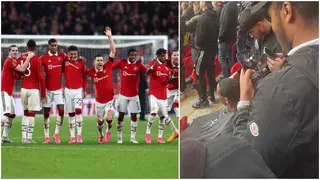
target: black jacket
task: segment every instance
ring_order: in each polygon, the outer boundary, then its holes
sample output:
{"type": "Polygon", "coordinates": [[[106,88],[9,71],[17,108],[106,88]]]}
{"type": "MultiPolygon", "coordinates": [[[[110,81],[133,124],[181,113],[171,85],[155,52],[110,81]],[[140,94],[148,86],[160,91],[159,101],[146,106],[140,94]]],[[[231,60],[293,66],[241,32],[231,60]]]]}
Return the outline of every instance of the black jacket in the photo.
{"type": "Polygon", "coordinates": [[[197,27],[198,22],[202,14],[202,11],[201,11],[198,13],[188,21],[186,22],[186,26],[187,32],[189,32],[188,38],[188,42],[189,44],[192,48],[196,48],[195,43],[195,34],[197,27]]]}
{"type": "MultiPolygon", "coordinates": [[[[216,138],[220,136],[233,135],[237,136],[239,132],[234,132],[235,126],[234,128],[235,122],[233,121],[237,120],[240,113],[236,111],[230,111],[225,107],[218,111],[202,116],[196,118],[191,125],[182,132],[181,135],[180,139],[181,141],[185,139],[191,138],[208,139],[212,139],[216,138]]],[[[241,128],[236,128],[239,129],[243,129],[241,128]]]]}
{"type": "Polygon", "coordinates": [[[238,13],[237,2],[231,1],[233,2],[228,2],[222,9],[220,17],[220,25],[219,38],[220,42],[228,42],[228,43],[232,42],[236,42],[237,29],[238,13]]]}
{"type": "Polygon", "coordinates": [[[198,25],[196,32],[195,38],[195,42],[197,49],[202,50],[216,50],[217,48],[217,42],[219,30],[219,23],[218,18],[215,11],[214,10],[209,8],[204,11],[199,20],[198,25]]]}
{"type": "Polygon", "coordinates": [[[319,129],[319,106],[318,102],[319,94],[318,86],[319,76],[319,45],[315,46],[303,47],[288,58],[288,65],[279,71],[270,74],[259,82],[255,91],[255,95],[252,104],[252,109],[250,114],[246,109],[240,110],[242,114],[236,123],[245,124],[248,120],[247,129],[242,126],[236,126],[238,132],[261,154],[266,163],[278,178],[318,178],[319,170],[318,160],[319,154],[319,141],[318,137],[319,129]],[[308,71],[300,71],[297,67],[297,63],[308,71]],[[316,83],[313,83],[307,74],[313,77],[316,83]]]}
{"type": "Polygon", "coordinates": [[[223,7],[223,5],[217,5],[219,6],[215,6],[217,7],[213,9],[216,11],[216,12],[219,19],[220,19],[221,12],[223,7]]]}

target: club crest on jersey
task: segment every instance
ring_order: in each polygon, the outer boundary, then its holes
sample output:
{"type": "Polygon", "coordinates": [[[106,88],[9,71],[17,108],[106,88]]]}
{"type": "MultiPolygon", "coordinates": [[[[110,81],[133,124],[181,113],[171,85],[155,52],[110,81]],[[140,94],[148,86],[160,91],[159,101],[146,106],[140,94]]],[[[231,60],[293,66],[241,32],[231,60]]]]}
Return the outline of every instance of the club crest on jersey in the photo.
{"type": "Polygon", "coordinates": [[[51,62],[51,60],[48,60],[48,62],[51,62]]]}
{"type": "Polygon", "coordinates": [[[250,131],[252,135],[256,137],[259,136],[259,129],[258,125],[254,122],[250,124],[250,131]]]}
{"type": "Polygon", "coordinates": [[[97,76],[97,74],[94,74],[94,76],[97,76]]]}
{"type": "Polygon", "coordinates": [[[57,60],[60,61],[61,59],[61,57],[58,57],[57,60]]]}
{"type": "Polygon", "coordinates": [[[134,69],[134,71],[138,71],[138,67],[134,67],[133,71],[134,69]]]}
{"type": "Polygon", "coordinates": [[[106,70],[103,70],[103,73],[106,73],[106,70]]]}
{"type": "Polygon", "coordinates": [[[129,67],[125,66],[125,70],[126,69],[129,67]]]}

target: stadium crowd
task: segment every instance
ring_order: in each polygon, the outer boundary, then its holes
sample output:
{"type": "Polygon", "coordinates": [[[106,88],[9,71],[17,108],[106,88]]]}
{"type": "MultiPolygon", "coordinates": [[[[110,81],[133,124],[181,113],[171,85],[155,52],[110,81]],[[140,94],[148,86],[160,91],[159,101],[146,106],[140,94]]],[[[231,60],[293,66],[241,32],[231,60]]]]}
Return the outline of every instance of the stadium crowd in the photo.
{"type": "Polygon", "coordinates": [[[114,28],[115,35],[167,35],[172,39],[177,40],[177,18],[178,11],[177,6],[177,2],[167,2],[163,3],[157,2],[84,2],[77,2],[52,2],[48,3],[34,2],[2,2],[2,34],[14,34],[53,35],[102,35],[103,30],[106,25],[114,28]]]}
{"type": "MultiPolygon", "coordinates": [[[[191,75],[190,68],[194,65],[193,71],[194,87],[198,91],[199,99],[192,107],[197,109],[209,106],[209,100],[216,105],[217,96],[224,106],[220,111],[194,119],[192,124],[187,124],[187,117],[183,117],[180,121],[181,135],[181,173],[180,178],[319,178],[319,137],[319,107],[318,103],[319,93],[318,87],[319,71],[319,2],[242,2],[190,1],[181,3],[180,29],[181,57],[181,76],[191,75]]],[[[180,91],[184,91],[188,84],[180,75],[180,91]]]]}

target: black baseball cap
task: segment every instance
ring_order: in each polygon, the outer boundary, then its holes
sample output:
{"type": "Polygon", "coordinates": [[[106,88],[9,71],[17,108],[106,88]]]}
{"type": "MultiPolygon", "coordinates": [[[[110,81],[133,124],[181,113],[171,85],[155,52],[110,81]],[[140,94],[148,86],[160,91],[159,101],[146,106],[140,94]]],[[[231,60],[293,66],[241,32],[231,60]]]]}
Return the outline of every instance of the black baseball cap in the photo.
{"type": "Polygon", "coordinates": [[[247,31],[251,29],[254,25],[263,20],[267,17],[267,8],[266,10],[267,4],[269,2],[259,2],[255,1],[250,3],[240,14],[238,19],[241,31],[247,31]]]}
{"type": "Polygon", "coordinates": [[[180,178],[198,178],[196,179],[205,178],[277,178],[268,167],[259,153],[255,150],[244,140],[231,136],[221,136],[214,139],[188,139],[181,141],[180,148],[180,178]]]}

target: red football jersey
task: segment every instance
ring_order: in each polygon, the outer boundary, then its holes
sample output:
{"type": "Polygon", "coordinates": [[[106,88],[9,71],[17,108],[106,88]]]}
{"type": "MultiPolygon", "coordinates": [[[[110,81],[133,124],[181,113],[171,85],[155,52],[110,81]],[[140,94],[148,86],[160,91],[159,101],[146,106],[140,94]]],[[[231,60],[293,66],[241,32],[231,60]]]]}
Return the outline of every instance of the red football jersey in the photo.
{"type": "Polygon", "coordinates": [[[109,60],[103,65],[103,69],[101,71],[97,71],[95,68],[91,68],[87,69],[87,75],[88,75],[94,80],[96,99],[96,101],[100,103],[106,103],[112,100],[113,100],[114,94],[113,86],[112,71],[112,62],[113,61],[109,60]]]}
{"type": "Polygon", "coordinates": [[[17,60],[13,59],[10,57],[8,57],[5,61],[3,67],[3,69],[1,77],[1,91],[5,91],[10,97],[12,94],[16,78],[16,74],[18,74],[19,73],[15,71],[15,69],[18,65],[18,64],[17,60]]]}
{"type": "MultiPolygon", "coordinates": [[[[159,62],[159,64],[155,66],[153,72],[149,74],[150,76],[150,88],[149,93],[157,98],[162,100],[166,100],[167,98],[167,80],[169,75],[170,77],[170,71],[168,67],[164,64],[162,63],[160,64],[159,62]]],[[[155,63],[156,59],[153,59],[150,63],[150,67],[155,63]]]]}
{"type": "Polygon", "coordinates": [[[141,62],[142,61],[136,61],[135,63],[131,63],[128,59],[118,60],[115,64],[112,65],[112,69],[115,69],[120,68],[120,94],[124,96],[131,97],[137,96],[138,95],[139,87],[140,76],[140,72],[146,73],[147,69],[141,62]]]}
{"type": "MultiPolygon", "coordinates": [[[[21,84],[21,88],[30,89],[39,89],[41,90],[41,96],[42,100],[46,96],[45,83],[44,77],[42,69],[41,60],[39,56],[36,56],[32,57],[28,66],[24,74],[23,80],[21,84]],[[39,84],[40,84],[40,88],[39,88],[39,84]]],[[[28,55],[27,53],[23,53],[19,59],[17,60],[20,62],[21,66],[25,61],[28,55]]]]}
{"type": "Polygon", "coordinates": [[[63,61],[66,57],[66,54],[62,52],[57,52],[56,54],[52,54],[49,52],[48,52],[41,57],[42,65],[44,66],[45,76],[46,89],[51,91],[55,91],[61,89],[62,87],[62,67],[63,61]]]}
{"type": "Polygon", "coordinates": [[[87,79],[86,74],[86,65],[84,60],[80,58],[79,58],[75,60],[71,60],[68,58],[67,57],[63,63],[63,69],[65,77],[66,87],[66,88],[71,89],[76,89],[83,88],[83,91],[87,90],[86,89],[86,83],[87,79]]]}

